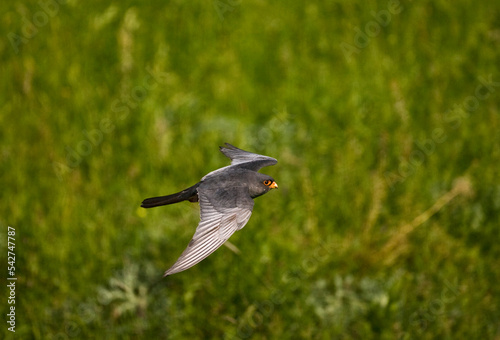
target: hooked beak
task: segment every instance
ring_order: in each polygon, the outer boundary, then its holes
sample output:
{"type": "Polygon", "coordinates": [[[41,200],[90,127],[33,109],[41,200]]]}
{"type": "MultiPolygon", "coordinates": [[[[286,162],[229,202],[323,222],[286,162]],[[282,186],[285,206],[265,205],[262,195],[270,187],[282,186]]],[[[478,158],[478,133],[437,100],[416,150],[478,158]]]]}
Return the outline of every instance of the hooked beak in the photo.
{"type": "Polygon", "coordinates": [[[274,180],[269,187],[272,189],[278,189],[278,185],[274,180]]]}

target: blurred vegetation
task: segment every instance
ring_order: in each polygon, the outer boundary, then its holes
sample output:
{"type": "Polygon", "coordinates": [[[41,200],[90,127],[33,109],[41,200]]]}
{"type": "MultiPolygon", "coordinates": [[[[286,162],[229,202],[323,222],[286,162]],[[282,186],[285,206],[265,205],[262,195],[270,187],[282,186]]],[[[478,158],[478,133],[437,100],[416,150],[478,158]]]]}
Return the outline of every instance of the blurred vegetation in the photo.
{"type": "MultiPolygon", "coordinates": [[[[500,155],[500,3],[461,1],[321,1],[300,3],[220,0],[192,4],[184,1],[122,2],[33,1],[1,2],[0,158],[0,187],[1,263],[7,267],[7,226],[16,227],[16,334],[9,332],[5,321],[0,329],[1,338],[38,339],[102,338],[109,339],[249,339],[500,339],[500,248],[499,237],[500,191],[499,175],[500,155]],[[253,215],[246,227],[229,240],[240,252],[224,247],[190,270],[162,279],[163,272],[177,259],[193,234],[198,221],[198,205],[187,203],[149,210],[138,208],[143,198],[175,192],[193,184],[209,171],[229,164],[217,147],[225,142],[279,159],[278,165],[262,170],[276,179],[281,188],[257,199],[253,215]]],[[[2,315],[8,311],[6,286],[0,290],[2,315]]]]}

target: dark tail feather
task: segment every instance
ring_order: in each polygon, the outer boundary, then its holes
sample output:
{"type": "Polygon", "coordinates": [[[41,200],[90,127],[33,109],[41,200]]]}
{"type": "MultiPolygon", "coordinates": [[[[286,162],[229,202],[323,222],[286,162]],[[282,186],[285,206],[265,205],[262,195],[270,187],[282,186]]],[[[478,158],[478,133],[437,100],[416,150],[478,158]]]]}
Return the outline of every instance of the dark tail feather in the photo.
{"type": "Polygon", "coordinates": [[[173,194],[164,196],[149,198],[145,199],[140,206],[144,208],[149,208],[176,203],[187,200],[191,202],[198,202],[198,197],[197,188],[199,184],[197,184],[184,190],[180,192],[173,194]]]}

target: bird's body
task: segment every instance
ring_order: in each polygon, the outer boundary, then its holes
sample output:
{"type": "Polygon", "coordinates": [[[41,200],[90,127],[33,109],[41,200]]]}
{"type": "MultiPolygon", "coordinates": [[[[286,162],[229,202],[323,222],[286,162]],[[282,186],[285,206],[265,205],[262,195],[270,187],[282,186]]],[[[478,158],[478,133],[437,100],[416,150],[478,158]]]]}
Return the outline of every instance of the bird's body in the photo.
{"type": "Polygon", "coordinates": [[[188,246],[173,266],[165,272],[165,276],[185,270],[193,266],[211,254],[219,247],[237,230],[243,228],[250,218],[254,204],[253,199],[266,193],[271,189],[279,187],[272,177],[257,172],[260,168],[276,164],[277,160],[273,158],[244,151],[226,143],[226,147],[220,147],[221,151],[232,160],[231,165],[213,171],[202,178],[200,182],[180,192],[165,196],[150,198],[143,201],[142,207],[147,208],[187,201],[200,203],[200,222],[193,237],[188,246]]]}

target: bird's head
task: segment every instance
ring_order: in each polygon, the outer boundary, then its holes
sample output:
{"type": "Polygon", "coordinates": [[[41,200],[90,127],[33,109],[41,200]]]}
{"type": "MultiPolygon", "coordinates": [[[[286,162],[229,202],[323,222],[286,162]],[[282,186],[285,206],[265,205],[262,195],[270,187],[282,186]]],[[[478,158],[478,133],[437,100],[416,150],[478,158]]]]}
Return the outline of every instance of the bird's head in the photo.
{"type": "Polygon", "coordinates": [[[253,175],[255,176],[251,181],[249,187],[250,194],[252,198],[260,196],[266,193],[272,189],[277,189],[278,185],[272,177],[267,175],[254,172],[253,175]]]}

